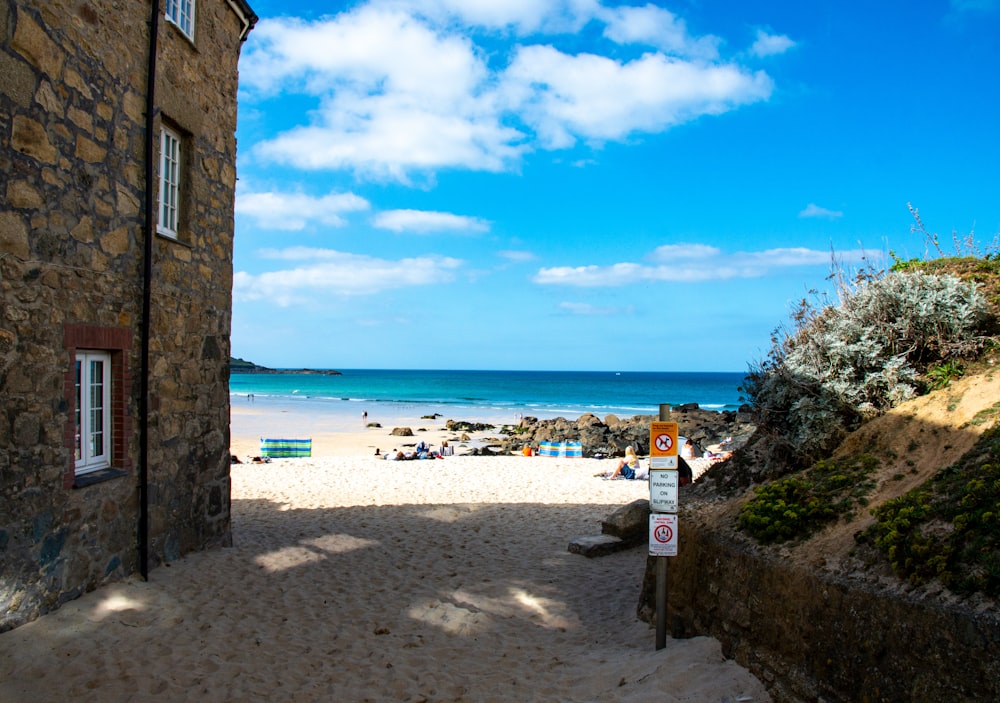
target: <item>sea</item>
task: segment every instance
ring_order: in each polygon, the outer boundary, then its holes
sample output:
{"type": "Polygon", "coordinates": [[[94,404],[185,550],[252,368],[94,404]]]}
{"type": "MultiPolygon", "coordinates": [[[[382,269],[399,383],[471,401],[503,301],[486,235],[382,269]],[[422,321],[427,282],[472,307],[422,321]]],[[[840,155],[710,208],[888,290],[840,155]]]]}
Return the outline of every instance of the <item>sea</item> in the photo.
{"type": "Polygon", "coordinates": [[[366,418],[437,415],[456,420],[474,419],[493,422],[514,422],[523,417],[574,419],[588,412],[602,418],[610,413],[622,417],[658,414],[660,406],[694,403],[707,410],[736,410],[742,403],[739,389],[746,374],[738,372],[628,372],[339,369],[340,375],[317,373],[235,374],[229,379],[232,404],[264,404],[300,412],[306,410],[325,415],[362,415],[366,418]]]}

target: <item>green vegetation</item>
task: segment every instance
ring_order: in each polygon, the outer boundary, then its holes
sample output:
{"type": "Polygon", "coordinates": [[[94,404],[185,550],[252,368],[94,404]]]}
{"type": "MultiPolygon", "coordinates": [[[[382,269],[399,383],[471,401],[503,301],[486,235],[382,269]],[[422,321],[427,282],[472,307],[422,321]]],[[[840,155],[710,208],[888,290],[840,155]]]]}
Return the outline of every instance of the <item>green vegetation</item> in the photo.
{"type": "Polygon", "coordinates": [[[933,367],[928,370],[926,375],[927,385],[930,390],[937,390],[948,386],[952,380],[959,378],[964,375],[965,371],[964,365],[960,361],[951,359],[941,364],[933,367]]]}
{"type": "MultiPolygon", "coordinates": [[[[870,453],[839,461],[825,460],[845,435],[915,394],[942,389],[966,375],[982,374],[991,379],[1000,348],[1000,235],[985,252],[977,247],[972,233],[963,239],[953,234],[955,256],[945,256],[936,234],[929,234],[913,208],[914,232],[924,235],[928,251],[937,251],[938,259],[901,259],[892,251],[889,271],[862,270],[849,283],[835,270],[838,287],[837,303],[802,301],[788,328],[776,329],[768,357],[751,368],[742,390],[755,411],[759,431],[732,464],[732,483],[760,483],[737,517],[738,527],[762,543],[778,543],[806,538],[834,521],[854,515],[873,493],[879,462],[870,453]]],[[[936,579],[956,593],[1000,597],[1000,400],[977,414],[962,427],[988,427],[972,450],[959,461],[903,495],[871,510],[877,523],[856,537],[885,558],[898,576],[917,586],[936,579]]],[[[954,393],[947,398],[949,410],[957,409],[961,397],[954,393]]],[[[906,452],[919,452],[924,443],[910,440],[906,452]]],[[[907,475],[897,471],[886,479],[903,481],[907,475]]],[[[911,475],[916,471],[914,459],[904,458],[911,475]]],[[[929,438],[939,433],[932,426],[929,438]]],[[[884,461],[896,458],[885,452],[884,461]]]]}
{"type": "Polygon", "coordinates": [[[257,366],[252,362],[246,361],[240,358],[230,357],[230,373],[243,373],[252,372],[257,366]]]}
{"type": "Polygon", "coordinates": [[[898,498],[887,502],[872,511],[877,521],[865,534],[888,559],[897,575],[917,586],[935,578],[959,594],[980,592],[993,597],[1000,595],[1000,426],[985,432],[973,449],[958,463],[939,472],[933,479],[898,498]]]}
{"type": "Polygon", "coordinates": [[[820,461],[806,471],[765,484],[756,489],[754,497],[742,507],[738,520],[738,525],[762,543],[773,543],[806,537],[835,520],[853,515],[857,506],[866,503],[866,497],[876,485],[870,475],[878,466],[878,460],[868,453],[857,457],[832,461],[820,461]]]}

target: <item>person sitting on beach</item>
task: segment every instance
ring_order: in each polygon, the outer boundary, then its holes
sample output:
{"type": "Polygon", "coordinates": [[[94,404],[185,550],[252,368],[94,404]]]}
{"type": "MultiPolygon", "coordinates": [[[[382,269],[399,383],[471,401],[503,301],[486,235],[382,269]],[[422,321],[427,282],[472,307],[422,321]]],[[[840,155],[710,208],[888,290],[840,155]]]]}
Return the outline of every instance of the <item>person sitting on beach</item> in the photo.
{"type": "Polygon", "coordinates": [[[425,442],[422,440],[416,445],[416,458],[421,460],[428,459],[433,459],[439,457],[431,449],[431,447],[425,442]]]}
{"type": "Polygon", "coordinates": [[[620,476],[625,479],[634,479],[639,468],[639,461],[634,449],[630,444],[625,451],[625,457],[621,460],[613,473],[608,477],[608,481],[616,479],[620,476]]]}
{"type": "Polygon", "coordinates": [[[680,456],[685,459],[696,458],[696,451],[695,446],[692,440],[688,438],[682,447],[680,452],[680,456]]]}

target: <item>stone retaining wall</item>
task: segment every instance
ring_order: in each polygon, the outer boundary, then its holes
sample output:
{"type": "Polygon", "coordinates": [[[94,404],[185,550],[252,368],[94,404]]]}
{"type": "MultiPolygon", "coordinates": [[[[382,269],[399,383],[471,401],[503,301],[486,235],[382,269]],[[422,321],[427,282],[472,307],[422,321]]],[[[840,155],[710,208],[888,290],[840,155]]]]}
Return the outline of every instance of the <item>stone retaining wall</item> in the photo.
{"type": "MultiPolygon", "coordinates": [[[[681,531],[679,555],[668,559],[668,625],[674,636],[709,635],[721,641],[725,653],[765,682],[777,703],[824,702],[883,702],[1000,701],[1000,620],[994,610],[983,612],[875,589],[871,584],[833,579],[807,569],[796,568],[735,543],[706,527],[687,522],[681,531]]],[[[648,559],[639,613],[647,621],[655,620],[655,559],[648,559]]]]}

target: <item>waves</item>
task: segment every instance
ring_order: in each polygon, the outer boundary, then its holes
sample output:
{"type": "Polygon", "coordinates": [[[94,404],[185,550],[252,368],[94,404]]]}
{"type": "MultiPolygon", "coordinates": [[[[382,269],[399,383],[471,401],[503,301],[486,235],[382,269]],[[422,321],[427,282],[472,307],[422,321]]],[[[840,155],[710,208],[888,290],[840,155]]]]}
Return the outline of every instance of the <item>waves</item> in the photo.
{"type": "Polygon", "coordinates": [[[233,374],[229,382],[232,399],[256,397],[285,402],[307,402],[346,407],[420,408],[451,415],[465,411],[471,416],[495,415],[499,416],[574,417],[590,412],[600,417],[610,414],[623,416],[658,414],[660,404],[675,405],[696,403],[702,408],[716,410],[735,410],[741,403],[739,388],[744,374],[734,373],[504,371],[351,370],[342,370],[341,375],[303,374],[233,374]]]}

